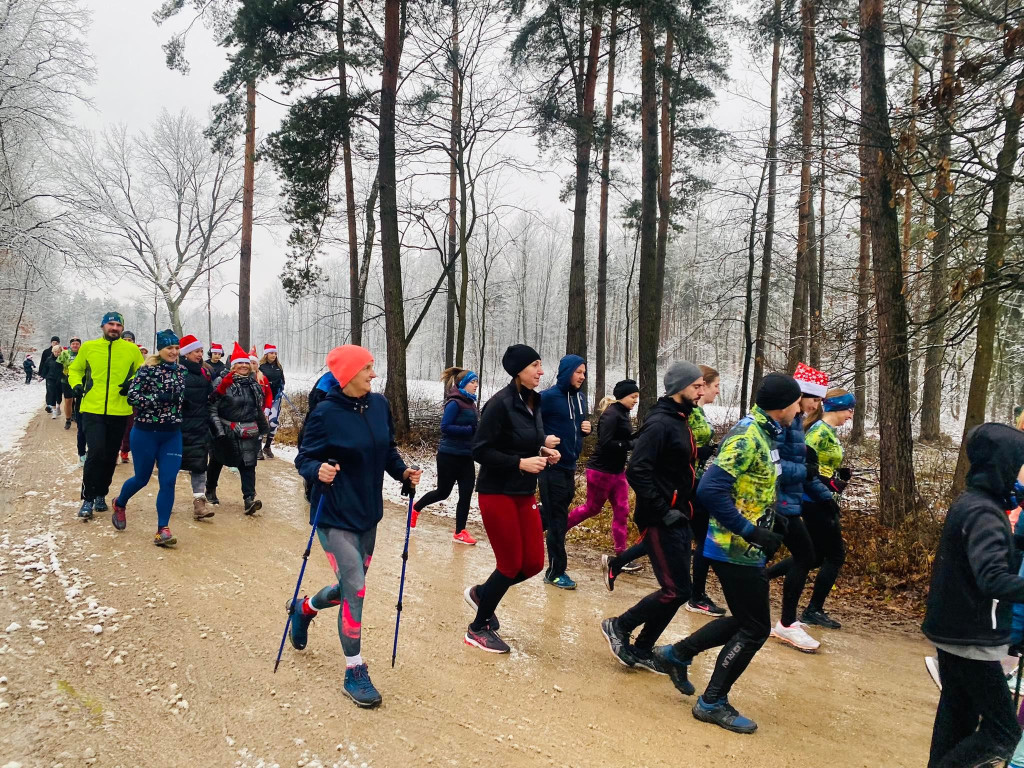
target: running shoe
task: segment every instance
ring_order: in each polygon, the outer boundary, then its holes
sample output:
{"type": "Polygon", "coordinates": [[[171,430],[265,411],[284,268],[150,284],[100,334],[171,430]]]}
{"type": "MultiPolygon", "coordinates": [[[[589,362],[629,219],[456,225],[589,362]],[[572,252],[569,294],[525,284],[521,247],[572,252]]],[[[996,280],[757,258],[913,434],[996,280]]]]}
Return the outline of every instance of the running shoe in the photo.
{"type": "Polygon", "coordinates": [[[820,646],[820,642],[811,637],[805,629],[805,625],[798,621],[787,627],[779,621],[773,626],[770,635],[788,644],[801,651],[808,653],[815,653],[820,646]]]}
{"type": "Polygon", "coordinates": [[[609,591],[614,591],[614,582],[617,575],[611,565],[611,557],[605,554],[601,557],[603,573],[603,580],[606,587],[609,591]]]}
{"type": "Polygon", "coordinates": [[[251,498],[247,498],[243,500],[244,502],[244,515],[251,516],[262,509],[262,503],[259,499],[251,498]]]}
{"type": "Polygon", "coordinates": [[[108,507],[106,502],[105,497],[99,496],[94,499],[94,508],[96,512],[104,512],[108,511],[108,507]]]}
{"type": "Polygon", "coordinates": [[[219,505],[219,498],[217,497],[215,489],[207,489],[206,495],[207,503],[211,505],[219,505]]]}
{"type": "Polygon", "coordinates": [[[601,630],[607,640],[610,650],[619,662],[625,666],[632,668],[636,662],[629,636],[619,628],[617,618],[607,618],[602,621],[601,630]]]}
{"type": "Polygon", "coordinates": [[[170,547],[176,544],[176,539],[171,532],[169,528],[165,526],[158,530],[154,537],[154,545],[161,547],[170,547]]]}
{"type": "MultiPolygon", "coordinates": [[[[477,586],[469,586],[464,592],[464,599],[474,610],[478,610],[479,605],[479,601],[477,593],[477,586]]],[[[488,621],[488,627],[494,631],[500,630],[500,623],[495,614],[492,614],[488,621]]]]}
{"type": "Polygon", "coordinates": [[[120,457],[121,463],[125,464],[130,463],[130,460],[128,452],[120,452],[120,457]]]}
{"type": "Polygon", "coordinates": [[[926,668],[931,678],[939,690],[942,691],[942,685],[939,672],[938,658],[932,656],[925,656],[924,660],[926,668]]]}
{"type": "Polygon", "coordinates": [[[71,425],[71,421],[70,419],[66,419],[64,427],[65,430],[70,430],[71,425]]]}
{"type": "Polygon", "coordinates": [[[87,499],[83,501],[78,514],[79,519],[86,521],[93,519],[94,513],[94,504],[92,500],[87,499]]]}
{"type": "Polygon", "coordinates": [[[831,617],[821,609],[815,608],[808,606],[803,612],[801,618],[801,622],[808,625],[814,625],[837,630],[841,628],[841,623],[831,617]]]}
{"type": "Polygon", "coordinates": [[[691,598],[685,605],[687,611],[715,617],[721,617],[725,615],[726,611],[713,602],[706,593],[698,597],[691,598]]]}
{"type": "Polygon", "coordinates": [[[620,572],[632,574],[638,573],[643,570],[643,565],[636,561],[628,563],[620,567],[620,572]]]}
{"type": "Polygon", "coordinates": [[[419,514],[419,510],[414,507],[411,513],[410,520],[410,528],[416,528],[419,514]]]}
{"type": "Polygon", "coordinates": [[[653,648],[653,654],[670,677],[675,687],[683,694],[689,696],[695,694],[695,688],[688,678],[688,668],[693,659],[680,659],[671,645],[665,645],[653,648]]]}
{"type": "Polygon", "coordinates": [[[472,546],[477,544],[477,540],[472,537],[466,529],[465,529],[453,535],[453,540],[454,542],[472,546]]]}
{"type": "Polygon", "coordinates": [[[292,647],[297,650],[302,650],[306,647],[308,638],[308,626],[318,613],[310,607],[311,613],[307,613],[306,608],[308,599],[305,595],[301,600],[295,601],[289,599],[286,603],[286,612],[291,616],[289,627],[289,637],[292,647]]]}
{"type": "Polygon", "coordinates": [[[380,705],[382,698],[369,677],[367,665],[362,664],[346,668],[343,690],[360,708],[372,708],[380,705]]]}
{"type": "Polygon", "coordinates": [[[467,629],[464,640],[466,644],[480,649],[487,652],[500,654],[509,653],[511,649],[489,625],[482,630],[474,630],[471,624],[467,629]]]}
{"type": "Polygon", "coordinates": [[[729,704],[727,698],[711,704],[704,701],[703,697],[699,697],[692,710],[693,716],[698,720],[716,725],[732,732],[743,734],[753,734],[758,727],[754,721],[739,714],[737,710],[729,704]]]}
{"type": "Polygon", "coordinates": [[[46,405],[45,408],[46,413],[52,413],[52,408],[50,405],[46,405]]]}
{"type": "Polygon", "coordinates": [[[565,572],[556,577],[550,578],[547,576],[544,577],[544,582],[565,590],[575,590],[577,586],[576,582],[571,579],[565,572]]]}
{"type": "Polygon", "coordinates": [[[126,507],[120,504],[116,498],[113,502],[113,513],[111,517],[112,524],[117,530],[122,531],[126,529],[126,507]]]}
{"type": "Polygon", "coordinates": [[[645,669],[659,675],[668,675],[668,671],[659,657],[655,654],[653,650],[648,650],[633,646],[632,653],[634,660],[634,666],[645,669]]]}
{"type": "Polygon", "coordinates": [[[51,420],[55,420],[58,418],[58,414],[57,410],[53,410],[51,413],[51,420]]]}

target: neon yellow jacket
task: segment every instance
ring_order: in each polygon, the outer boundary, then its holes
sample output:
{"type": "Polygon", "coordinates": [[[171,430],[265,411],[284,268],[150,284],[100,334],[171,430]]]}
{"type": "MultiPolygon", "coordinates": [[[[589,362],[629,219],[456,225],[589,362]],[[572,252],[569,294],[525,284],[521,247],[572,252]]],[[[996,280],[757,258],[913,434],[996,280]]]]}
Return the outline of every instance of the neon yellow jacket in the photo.
{"type": "Polygon", "coordinates": [[[120,390],[123,384],[131,379],[145,361],[136,343],[121,339],[110,342],[103,338],[84,341],[68,370],[68,382],[72,388],[84,383],[85,393],[80,408],[81,412],[105,415],[126,416],[131,414],[133,410],[120,390]]]}

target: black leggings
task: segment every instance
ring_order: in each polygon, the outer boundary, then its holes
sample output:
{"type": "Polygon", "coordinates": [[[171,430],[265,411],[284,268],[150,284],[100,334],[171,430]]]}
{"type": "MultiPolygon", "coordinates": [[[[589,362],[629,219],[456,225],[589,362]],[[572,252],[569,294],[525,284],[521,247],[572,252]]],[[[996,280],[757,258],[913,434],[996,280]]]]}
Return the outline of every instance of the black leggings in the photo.
{"type": "Polygon", "coordinates": [[[704,546],[709,525],[709,514],[701,504],[693,503],[694,510],[690,525],[692,530],[695,549],[693,554],[692,581],[693,595],[695,599],[705,596],[710,562],[704,555],[704,546]]]}
{"type": "Polygon", "coordinates": [[[706,624],[683,640],[674,644],[674,652],[679,659],[691,659],[699,653],[715,647],[722,647],[713,672],[703,696],[705,702],[714,703],[728,696],[731,688],[769,636],[771,628],[768,579],[764,568],[717,561],[713,561],[712,566],[719,579],[731,615],[718,618],[706,624]]]}
{"type": "Polygon", "coordinates": [[[467,524],[470,504],[475,482],[475,466],[472,457],[438,452],[436,460],[438,479],[438,484],[436,489],[427,493],[416,502],[415,507],[417,512],[434,503],[448,499],[457,482],[459,498],[456,509],[455,533],[465,530],[467,524]]]}
{"type": "Polygon", "coordinates": [[[957,768],[976,765],[988,758],[1008,759],[1021,736],[1021,729],[1016,720],[1012,699],[999,662],[971,660],[937,650],[942,689],[934,723],[928,768],[957,768]]]}
{"type": "Polygon", "coordinates": [[[846,549],[842,534],[840,517],[836,507],[830,503],[805,503],[802,508],[802,514],[812,541],[815,555],[812,568],[819,568],[808,607],[822,611],[826,599],[835,583],[846,556],[846,549]]]}
{"type": "Polygon", "coordinates": [[[784,576],[781,618],[781,623],[787,627],[792,625],[796,620],[797,607],[808,577],[809,571],[814,567],[815,552],[811,536],[801,515],[787,516],[788,527],[785,535],[784,542],[791,555],[770,567],[767,572],[769,580],[784,576]]]}
{"type": "MultiPolygon", "coordinates": [[[[255,486],[256,466],[238,466],[238,470],[244,499],[251,499],[255,497],[256,491],[255,486]]],[[[207,471],[207,493],[215,495],[223,465],[211,455],[207,471]]]]}

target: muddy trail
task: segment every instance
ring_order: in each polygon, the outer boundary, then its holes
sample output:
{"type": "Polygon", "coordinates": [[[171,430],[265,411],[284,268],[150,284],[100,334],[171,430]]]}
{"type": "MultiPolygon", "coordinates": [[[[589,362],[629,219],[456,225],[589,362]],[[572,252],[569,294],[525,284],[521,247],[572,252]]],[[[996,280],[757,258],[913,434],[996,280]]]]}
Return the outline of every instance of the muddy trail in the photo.
{"type": "MultiPolygon", "coordinates": [[[[397,667],[390,666],[405,511],[389,504],[368,578],[362,653],[385,700],[380,710],[359,711],[340,691],[344,665],[333,612],[324,612],[311,626],[309,647],[302,653],[286,648],[280,670],[271,671],[309,528],[299,479],[290,461],[261,462],[256,483],[265,508],[254,520],[242,516],[238,480],[228,472],[219,491],[221,502],[211,523],[193,523],[187,473],[180,475],[173,529],[180,543],[174,551],[153,547],[155,480],[128,505],[128,530],[118,534],[104,516],[84,525],[76,520],[80,476],[74,451],[74,429],[64,432],[62,421],[36,418],[22,442],[0,464],[0,676],[0,765],[43,766],[605,766],[752,765],[763,766],[921,766],[925,761],[937,694],[921,660],[930,648],[918,634],[888,628],[835,607],[848,629],[814,633],[825,641],[818,655],[805,655],[770,640],[733,691],[732,702],[761,726],[754,736],[733,735],[692,719],[692,699],[678,694],[666,677],[625,669],[614,660],[598,628],[601,618],[619,613],[652,588],[651,576],[621,577],[612,594],[600,582],[596,552],[571,554],[570,571],[581,584],[575,593],[561,592],[536,578],[512,590],[500,610],[504,638],[515,648],[511,656],[492,656],[466,646],[461,637],[471,616],[461,592],[493,569],[493,556],[484,539],[474,548],[452,544],[448,521],[425,514],[412,539],[397,667]]],[[[333,578],[316,542],[302,591],[311,593],[333,578]]],[[[691,632],[706,619],[681,611],[664,636],[673,641],[691,632]]],[[[701,690],[715,658],[706,655],[695,662],[690,677],[701,690]]],[[[131,468],[119,465],[112,490],[115,494],[131,468]]]]}

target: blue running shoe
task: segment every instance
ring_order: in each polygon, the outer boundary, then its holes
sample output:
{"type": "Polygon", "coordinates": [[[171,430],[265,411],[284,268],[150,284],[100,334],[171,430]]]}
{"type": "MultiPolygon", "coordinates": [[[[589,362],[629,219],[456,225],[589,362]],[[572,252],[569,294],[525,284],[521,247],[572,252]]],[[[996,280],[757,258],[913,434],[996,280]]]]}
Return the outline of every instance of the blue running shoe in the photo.
{"type": "Polygon", "coordinates": [[[303,650],[307,644],[309,625],[317,614],[307,615],[303,607],[306,600],[306,595],[302,599],[295,601],[289,599],[286,604],[286,611],[290,614],[289,637],[292,647],[297,650],[303,650]]]}
{"type": "Polygon", "coordinates": [[[695,688],[688,678],[688,667],[693,659],[680,659],[675,652],[672,645],[663,645],[653,649],[652,654],[672,680],[677,690],[687,696],[695,694],[695,688]]]}
{"type": "Polygon", "coordinates": [[[726,698],[712,704],[705,703],[703,697],[699,697],[692,709],[692,713],[695,718],[701,721],[717,725],[722,728],[739,734],[753,734],[758,727],[754,721],[739,714],[737,710],[729,704],[726,698]]]}
{"type": "Polygon", "coordinates": [[[554,578],[545,577],[544,579],[545,583],[553,585],[561,589],[570,590],[575,590],[577,586],[576,582],[571,579],[567,574],[564,573],[554,578]]]}
{"type": "Polygon", "coordinates": [[[94,499],[94,508],[96,512],[104,512],[108,511],[108,507],[106,502],[105,497],[99,496],[94,499]]]}
{"type": "Polygon", "coordinates": [[[84,521],[87,521],[93,519],[94,513],[94,505],[93,500],[89,499],[83,500],[83,501],[79,511],[78,512],[78,518],[84,521]]]}
{"type": "Polygon", "coordinates": [[[361,708],[372,708],[380,705],[382,698],[370,679],[366,663],[346,669],[343,691],[361,708]]]}

